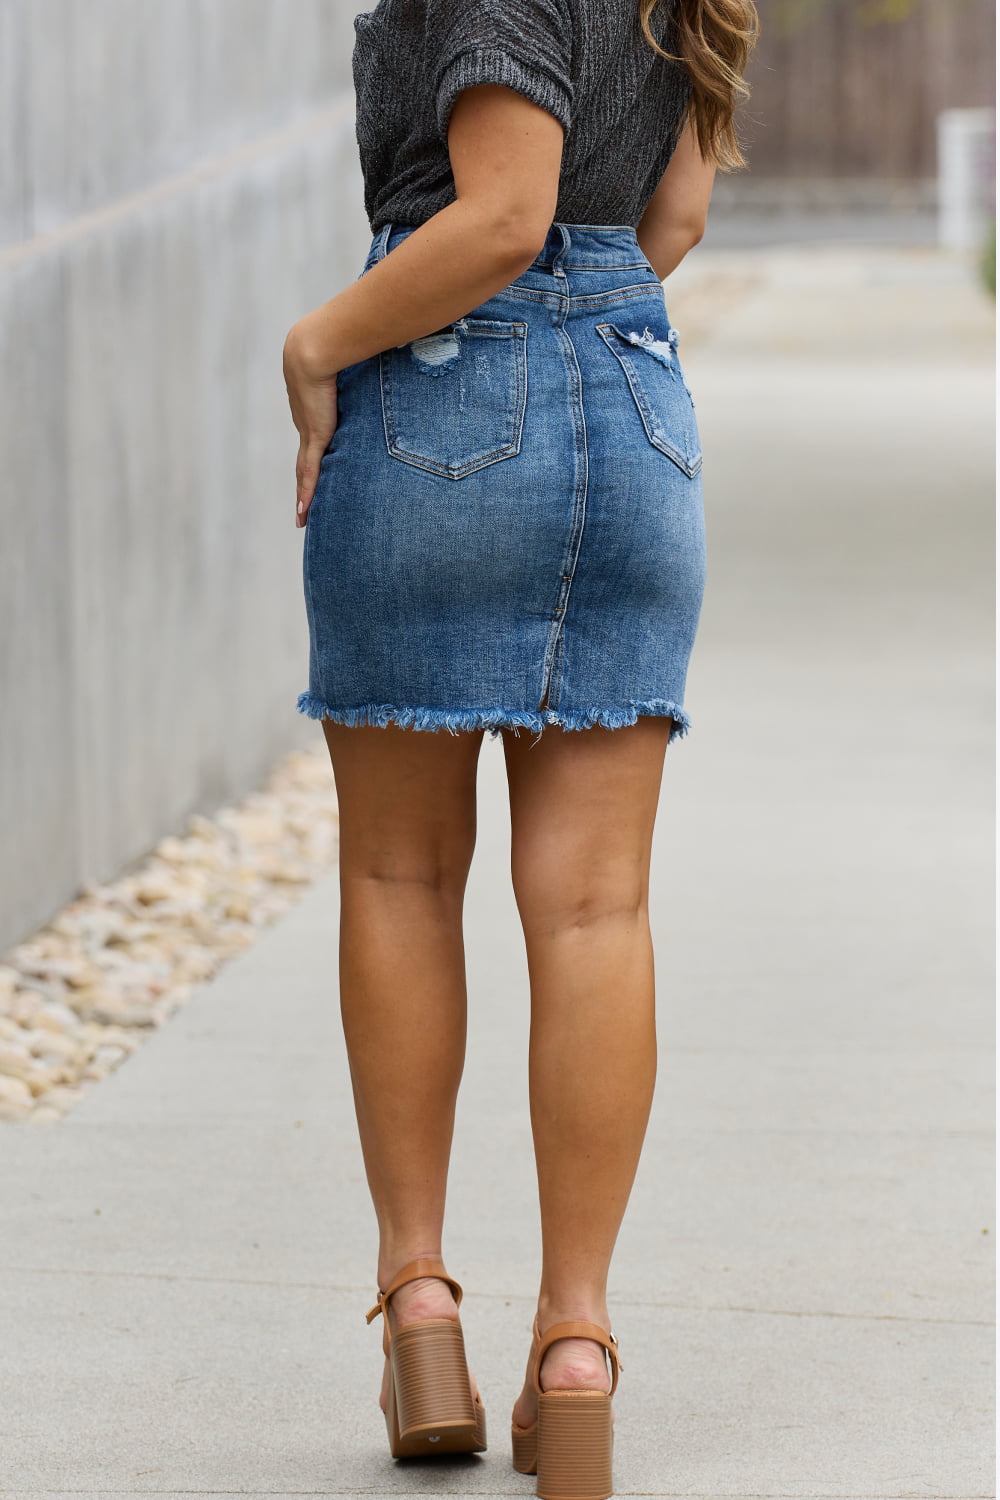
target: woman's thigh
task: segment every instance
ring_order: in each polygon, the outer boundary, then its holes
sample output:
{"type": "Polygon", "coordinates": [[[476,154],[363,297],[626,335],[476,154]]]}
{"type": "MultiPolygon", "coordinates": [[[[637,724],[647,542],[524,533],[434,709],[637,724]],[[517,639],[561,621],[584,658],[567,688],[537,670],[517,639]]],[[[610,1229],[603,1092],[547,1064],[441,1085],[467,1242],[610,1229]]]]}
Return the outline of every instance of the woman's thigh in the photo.
{"type": "Polygon", "coordinates": [[[620,910],[644,907],[647,895],[650,852],[666,747],[673,722],[668,718],[642,717],[634,726],[611,731],[599,728],[579,732],[545,731],[539,739],[504,733],[512,822],[512,871],[516,896],[526,930],[581,923],[620,910]]]}
{"type": "Polygon", "coordinates": [[[376,880],[441,885],[464,881],[475,845],[477,764],[483,737],[481,733],[431,733],[393,727],[346,727],[324,719],[323,726],[331,758],[338,792],[342,872],[376,880]]]}

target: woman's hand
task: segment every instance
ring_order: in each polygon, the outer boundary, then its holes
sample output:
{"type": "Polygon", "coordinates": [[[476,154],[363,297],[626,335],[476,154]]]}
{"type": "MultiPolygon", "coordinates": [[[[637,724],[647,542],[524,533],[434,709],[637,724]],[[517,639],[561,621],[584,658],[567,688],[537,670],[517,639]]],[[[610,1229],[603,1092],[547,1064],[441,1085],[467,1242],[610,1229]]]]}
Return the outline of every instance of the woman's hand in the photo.
{"type": "Polygon", "coordinates": [[[283,370],[292,417],[300,438],[296,467],[296,527],[304,527],[318,479],[321,459],[337,427],[337,371],[316,357],[315,314],[310,314],[293,326],[286,339],[283,354],[283,370]]]}

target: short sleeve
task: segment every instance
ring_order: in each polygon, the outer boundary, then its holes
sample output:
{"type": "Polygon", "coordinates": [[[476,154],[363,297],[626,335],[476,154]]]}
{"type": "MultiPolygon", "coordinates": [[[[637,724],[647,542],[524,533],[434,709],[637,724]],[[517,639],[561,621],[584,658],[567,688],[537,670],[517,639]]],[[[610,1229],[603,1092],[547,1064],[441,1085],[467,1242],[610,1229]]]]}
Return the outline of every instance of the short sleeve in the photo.
{"type": "Polygon", "coordinates": [[[427,38],[430,78],[441,137],[445,139],[454,102],[464,89],[485,84],[503,85],[519,93],[554,116],[568,132],[572,116],[572,26],[565,0],[427,0],[427,38]]]}

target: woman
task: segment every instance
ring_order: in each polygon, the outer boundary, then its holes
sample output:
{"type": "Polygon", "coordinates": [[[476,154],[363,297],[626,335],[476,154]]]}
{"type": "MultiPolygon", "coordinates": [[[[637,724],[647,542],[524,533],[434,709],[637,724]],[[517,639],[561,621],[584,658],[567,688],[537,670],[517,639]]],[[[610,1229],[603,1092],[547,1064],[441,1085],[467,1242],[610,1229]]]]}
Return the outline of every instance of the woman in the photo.
{"type": "Polygon", "coordinates": [[[306,527],[304,574],[311,642],[310,687],[298,707],[324,723],[341,805],[341,1000],[362,1146],[380,1234],[377,1276],[386,1360],[381,1400],[395,1457],[485,1449],[484,1407],[465,1364],[456,1284],[440,1260],[447,1170],[467,1024],[461,905],[475,838],[476,763],[485,730],[503,735],[512,813],[512,873],[529,959],[532,1013],[529,1068],[543,1245],[540,1293],[525,1385],[513,1409],[514,1467],[538,1475],[537,1494],[591,1500],[611,1494],[611,1399],[620,1368],[606,1303],[607,1272],[646,1130],[655,1074],[652,955],[646,906],[650,845],[666,743],[688,729],[682,692],[703,593],[703,524],[698,433],[660,283],[702,235],[716,166],[741,162],[731,119],[756,22],[751,0],[385,0],[356,20],[357,125],[373,244],[359,280],[290,330],[283,362],[298,433],[297,525],[306,527]]]}

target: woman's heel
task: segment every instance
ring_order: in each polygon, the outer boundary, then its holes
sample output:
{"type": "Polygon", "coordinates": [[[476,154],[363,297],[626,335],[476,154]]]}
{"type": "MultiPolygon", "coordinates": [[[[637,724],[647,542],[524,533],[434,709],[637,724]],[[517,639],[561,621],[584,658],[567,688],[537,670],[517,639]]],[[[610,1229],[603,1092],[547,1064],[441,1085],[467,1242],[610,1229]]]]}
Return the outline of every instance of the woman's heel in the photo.
{"type": "Polygon", "coordinates": [[[536,1495],[542,1500],[609,1500],[613,1493],[613,1423],[611,1399],[616,1390],[621,1369],[616,1337],[594,1324],[578,1321],[556,1324],[541,1335],[535,1320],[529,1367],[538,1400],[538,1420],[529,1429],[512,1425],[513,1468],[521,1473],[537,1475],[536,1495]],[[542,1360],[549,1347],[561,1338],[584,1338],[596,1341],[606,1349],[611,1359],[611,1387],[607,1393],[585,1389],[561,1389],[542,1391],[539,1376],[542,1360]]]}
{"type": "Polygon", "coordinates": [[[586,1390],[563,1390],[543,1393],[540,1397],[537,1433],[537,1479],[536,1494],[544,1500],[608,1500],[613,1495],[612,1458],[613,1439],[611,1398],[607,1394],[586,1390]]]}
{"type": "Polygon", "coordinates": [[[486,1417],[481,1399],[473,1399],[461,1325],[456,1320],[443,1318],[425,1319],[408,1325],[392,1334],[389,1327],[388,1301],[395,1291],[410,1281],[432,1276],[447,1282],[458,1305],[463,1297],[460,1285],[449,1277],[439,1261],[426,1259],[413,1262],[401,1270],[368,1314],[368,1322],[381,1313],[384,1320],[383,1348],[389,1362],[388,1399],[385,1416],[392,1457],[403,1458],[486,1450],[486,1417]]]}

